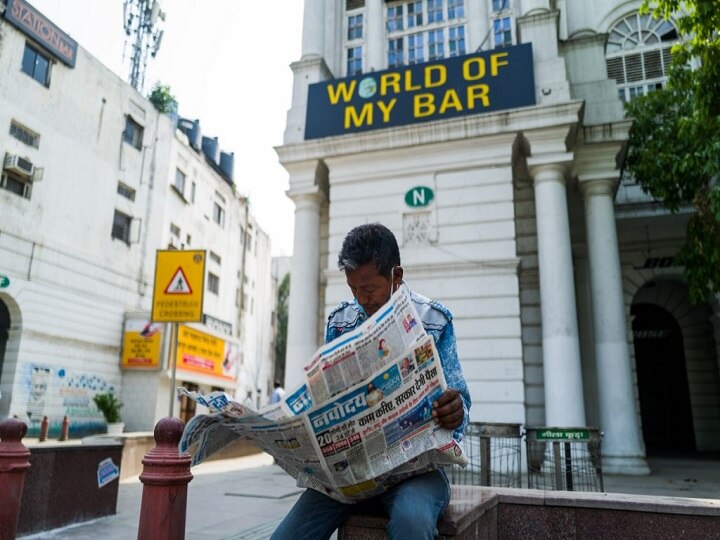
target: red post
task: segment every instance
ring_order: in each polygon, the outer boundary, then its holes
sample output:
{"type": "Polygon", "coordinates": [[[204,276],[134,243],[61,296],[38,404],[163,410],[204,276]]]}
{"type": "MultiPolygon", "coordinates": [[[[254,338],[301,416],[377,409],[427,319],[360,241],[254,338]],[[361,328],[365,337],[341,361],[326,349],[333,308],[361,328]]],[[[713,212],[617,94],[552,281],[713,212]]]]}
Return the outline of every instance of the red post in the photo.
{"type": "Polygon", "coordinates": [[[65,441],[68,440],[69,436],[69,420],[67,415],[66,414],[63,418],[61,429],[61,433],[59,439],[57,440],[61,441],[65,441]]]}
{"type": "Polygon", "coordinates": [[[39,437],[39,442],[43,442],[47,439],[48,435],[49,425],[49,421],[47,416],[43,416],[43,418],[41,422],[41,425],[39,437]]]}
{"type": "Polygon", "coordinates": [[[29,457],[31,452],[20,442],[27,432],[27,424],[17,419],[11,418],[0,423],[0,540],[14,540],[19,517],[26,470],[30,467],[29,457]]]}
{"type": "Polygon", "coordinates": [[[138,540],[176,540],[185,538],[187,495],[187,485],[192,479],[190,468],[191,459],[189,455],[179,453],[178,446],[185,424],[177,418],[167,417],[160,420],[155,426],[154,435],[156,446],[146,454],[142,462],[144,466],[143,471],[139,478],[143,485],[143,491],[138,532],[138,540]]]}

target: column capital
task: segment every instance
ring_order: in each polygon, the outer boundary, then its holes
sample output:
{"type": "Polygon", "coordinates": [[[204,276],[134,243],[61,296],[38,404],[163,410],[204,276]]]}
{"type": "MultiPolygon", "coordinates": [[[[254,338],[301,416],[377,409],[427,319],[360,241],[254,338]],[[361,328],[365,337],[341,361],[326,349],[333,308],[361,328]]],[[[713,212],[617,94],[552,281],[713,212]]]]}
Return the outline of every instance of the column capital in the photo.
{"type": "Polygon", "coordinates": [[[312,186],[303,188],[286,190],[286,195],[298,206],[305,206],[314,204],[318,205],[325,200],[325,193],[321,190],[319,186],[312,186]]]}
{"type": "Polygon", "coordinates": [[[619,181],[617,175],[613,176],[609,176],[605,175],[601,176],[586,175],[578,177],[578,185],[582,193],[585,198],[592,196],[605,195],[612,197],[614,196],[616,187],[619,181]]]}
{"type": "Polygon", "coordinates": [[[557,156],[542,156],[535,158],[528,158],[528,169],[533,180],[533,185],[537,185],[543,182],[552,181],[559,182],[564,184],[566,175],[572,161],[571,153],[570,158],[557,156]]]}

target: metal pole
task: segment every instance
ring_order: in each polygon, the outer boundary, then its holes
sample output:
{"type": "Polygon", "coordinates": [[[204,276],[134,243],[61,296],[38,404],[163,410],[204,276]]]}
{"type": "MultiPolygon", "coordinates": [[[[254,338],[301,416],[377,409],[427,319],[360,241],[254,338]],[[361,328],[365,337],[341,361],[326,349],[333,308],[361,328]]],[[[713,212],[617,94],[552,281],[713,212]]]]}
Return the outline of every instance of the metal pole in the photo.
{"type": "Polygon", "coordinates": [[[172,376],[171,377],[170,394],[169,417],[174,417],[174,410],[176,379],[176,360],[177,352],[178,330],[178,323],[171,323],[171,339],[169,357],[169,364],[170,362],[172,376]]]}

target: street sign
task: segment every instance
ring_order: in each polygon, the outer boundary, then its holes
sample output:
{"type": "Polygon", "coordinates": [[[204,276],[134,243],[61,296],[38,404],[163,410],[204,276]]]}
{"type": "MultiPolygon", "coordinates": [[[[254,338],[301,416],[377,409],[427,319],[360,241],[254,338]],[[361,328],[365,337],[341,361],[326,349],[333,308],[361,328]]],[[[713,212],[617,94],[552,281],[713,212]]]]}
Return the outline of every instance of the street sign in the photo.
{"type": "Polygon", "coordinates": [[[424,207],[429,205],[434,197],[434,193],[432,189],[426,186],[416,186],[409,190],[405,195],[405,203],[411,207],[424,207]]]}
{"type": "Polygon", "coordinates": [[[2,275],[0,275],[0,289],[9,287],[10,283],[10,281],[9,277],[2,275]]]}
{"type": "Polygon", "coordinates": [[[157,250],[152,315],[152,322],[201,322],[202,318],[205,266],[206,254],[204,250],[157,250]]]}

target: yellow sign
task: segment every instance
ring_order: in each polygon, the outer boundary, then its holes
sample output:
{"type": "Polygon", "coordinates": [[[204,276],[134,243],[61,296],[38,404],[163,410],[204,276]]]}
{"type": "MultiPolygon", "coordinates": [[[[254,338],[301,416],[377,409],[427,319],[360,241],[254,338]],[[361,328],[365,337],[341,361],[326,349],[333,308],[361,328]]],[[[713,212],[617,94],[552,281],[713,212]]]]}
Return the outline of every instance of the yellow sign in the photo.
{"type": "Polygon", "coordinates": [[[236,381],[239,349],[237,345],[203,332],[194,329],[184,325],[180,325],[178,331],[176,366],[180,370],[193,372],[226,380],[236,381]]]}
{"type": "Polygon", "coordinates": [[[202,320],[205,265],[206,255],[204,250],[185,251],[173,250],[157,250],[152,316],[152,322],[198,322],[202,320]]]}
{"type": "Polygon", "coordinates": [[[148,321],[134,320],[126,321],[123,343],[123,349],[121,361],[121,367],[124,369],[157,369],[160,364],[160,357],[162,334],[161,325],[152,323],[148,321]]]}

